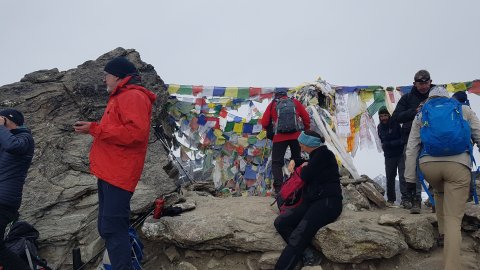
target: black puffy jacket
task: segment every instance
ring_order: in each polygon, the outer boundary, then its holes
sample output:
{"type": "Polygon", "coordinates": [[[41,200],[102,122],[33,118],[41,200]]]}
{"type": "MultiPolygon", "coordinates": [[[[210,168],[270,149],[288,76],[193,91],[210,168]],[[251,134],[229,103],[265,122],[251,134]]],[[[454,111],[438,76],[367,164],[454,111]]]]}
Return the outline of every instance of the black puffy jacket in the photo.
{"type": "Polygon", "coordinates": [[[390,118],[387,124],[380,123],[377,128],[378,135],[382,143],[382,148],[384,152],[384,157],[397,157],[402,155],[404,146],[401,139],[401,125],[390,118]]]}
{"type": "Polygon", "coordinates": [[[0,204],[6,206],[14,208],[16,211],[20,207],[24,182],[34,154],[34,140],[29,130],[22,127],[16,129],[8,130],[5,126],[0,126],[0,204]]]}
{"type": "Polygon", "coordinates": [[[334,154],[324,145],[310,152],[308,164],[303,167],[300,175],[305,184],[303,191],[303,196],[306,201],[314,201],[322,198],[331,197],[335,197],[342,198],[342,192],[340,184],[340,175],[337,161],[334,154]]]}
{"type": "MultiPolygon", "coordinates": [[[[415,85],[410,92],[402,96],[396,106],[395,110],[392,115],[392,119],[397,122],[402,124],[402,129],[401,140],[403,144],[407,143],[413,121],[417,113],[417,109],[421,102],[425,101],[428,97],[429,92],[422,94],[418,91],[415,85]]],[[[432,88],[435,85],[431,85],[432,88]]]]}

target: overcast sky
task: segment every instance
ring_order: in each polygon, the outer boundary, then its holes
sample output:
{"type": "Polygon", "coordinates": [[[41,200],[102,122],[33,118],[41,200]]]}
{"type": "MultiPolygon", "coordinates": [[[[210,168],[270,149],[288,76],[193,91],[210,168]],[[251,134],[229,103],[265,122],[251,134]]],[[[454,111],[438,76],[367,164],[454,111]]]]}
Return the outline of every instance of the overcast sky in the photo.
{"type": "MultiPolygon", "coordinates": [[[[0,85],[19,81],[25,74],[41,69],[67,70],[118,47],[135,48],[145,62],[152,64],[166,83],[230,86],[296,86],[304,82],[313,81],[319,76],[335,85],[372,85],[395,86],[412,84],[414,72],[424,68],[430,71],[434,83],[469,81],[480,78],[480,22],[479,17],[480,1],[468,0],[412,0],[392,1],[370,0],[327,1],[255,0],[230,1],[220,0],[132,1],[114,0],[51,1],[0,0],[0,51],[2,55],[0,67],[0,85]]],[[[383,156],[373,151],[361,151],[356,159],[358,170],[373,177],[383,172],[383,156]]]]}

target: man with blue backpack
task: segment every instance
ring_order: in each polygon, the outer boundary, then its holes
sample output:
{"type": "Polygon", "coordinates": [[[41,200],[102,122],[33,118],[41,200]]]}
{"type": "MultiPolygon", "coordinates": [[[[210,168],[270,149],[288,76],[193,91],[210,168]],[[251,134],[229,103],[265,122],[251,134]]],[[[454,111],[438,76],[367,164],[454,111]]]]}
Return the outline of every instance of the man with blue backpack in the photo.
{"type": "Polygon", "coordinates": [[[405,209],[410,209],[411,214],[419,214],[421,207],[421,186],[418,182],[415,192],[411,193],[407,192],[405,178],[403,172],[405,169],[405,147],[407,143],[412,125],[412,122],[419,110],[420,104],[425,101],[428,97],[430,89],[433,87],[429,72],[425,70],[419,70],[414,77],[414,84],[410,92],[403,95],[396,106],[395,110],[392,115],[392,119],[402,125],[401,134],[401,140],[404,145],[404,151],[399,166],[399,173],[400,191],[402,195],[401,204],[405,209]]]}
{"type": "Polygon", "coordinates": [[[429,98],[413,121],[406,152],[407,157],[405,175],[407,183],[407,190],[411,192],[415,190],[417,178],[417,165],[420,172],[434,189],[437,219],[440,238],[444,238],[444,247],[445,269],[461,269],[460,249],[461,243],[461,222],[464,215],[471,177],[471,169],[473,158],[473,150],[472,139],[477,145],[480,141],[480,121],[470,107],[460,104],[457,100],[449,98],[448,93],[444,87],[436,86],[430,90],[429,98]]]}

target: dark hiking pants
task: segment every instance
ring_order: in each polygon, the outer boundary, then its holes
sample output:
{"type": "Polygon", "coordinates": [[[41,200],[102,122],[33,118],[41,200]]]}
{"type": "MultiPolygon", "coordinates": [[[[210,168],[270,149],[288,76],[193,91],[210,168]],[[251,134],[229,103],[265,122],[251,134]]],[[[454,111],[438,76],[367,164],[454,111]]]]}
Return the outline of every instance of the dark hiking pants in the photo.
{"type": "Polygon", "coordinates": [[[331,197],[329,198],[324,198],[311,202],[304,202],[296,208],[288,210],[276,218],[274,223],[275,227],[287,244],[275,266],[274,270],[285,270],[294,269],[302,257],[303,252],[310,244],[313,238],[320,228],[336,220],[341,213],[342,209],[342,198],[331,197]]]}
{"type": "Polygon", "coordinates": [[[274,180],[273,185],[276,193],[279,191],[284,179],[282,168],[284,165],[284,159],[287,147],[290,147],[291,157],[292,160],[296,160],[301,158],[301,151],[300,146],[297,140],[286,140],[288,141],[275,142],[272,146],[272,172],[274,180]]]}
{"type": "Polygon", "coordinates": [[[99,234],[105,241],[106,248],[108,253],[112,268],[116,270],[132,270],[133,268],[131,256],[131,246],[128,233],[130,212],[130,200],[133,193],[114,186],[98,178],[98,189],[99,207],[98,222],[97,222],[99,234]]]}
{"type": "Polygon", "coordinates": [[[394,157],[385,157],[385,164],[386,182],[387,200],[391,202],[395,202],[396,200],[396,192],[395,187],[396,181],[395,181],[397,174],[397,169],[399,168],[399,164],[402,158],[401,154],[400,156],[394,157]]]}

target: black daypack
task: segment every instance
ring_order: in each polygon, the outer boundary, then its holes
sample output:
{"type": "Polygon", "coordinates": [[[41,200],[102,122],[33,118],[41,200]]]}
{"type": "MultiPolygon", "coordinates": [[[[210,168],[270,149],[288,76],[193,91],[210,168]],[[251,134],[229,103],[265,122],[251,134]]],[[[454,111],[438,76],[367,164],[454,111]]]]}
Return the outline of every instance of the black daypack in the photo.
{"type": "Polygon", "coordinates": [[[43,269],[48,270],[52,270],[47,265],[47,261],[39,257],[37,250],[37,246],[36,242],[39,236],[39,233],[33,226],[26,222],[22,221],[18,221],[13,224],[10,228],[8,234],[5,239],[5,246],[11,251],[16,254],[25,261],[29,265],[32,270],[43,269]]]}
{"type": "Polygon", "coordinates": [[[282,98],[274,100],[276,101],[277,120],[275,124],[275,133],[290,133],[298,131],[303,130],[303,124],[299,118],[296,112],[296,108],[295,103],[292,98],[282,98]]]}

